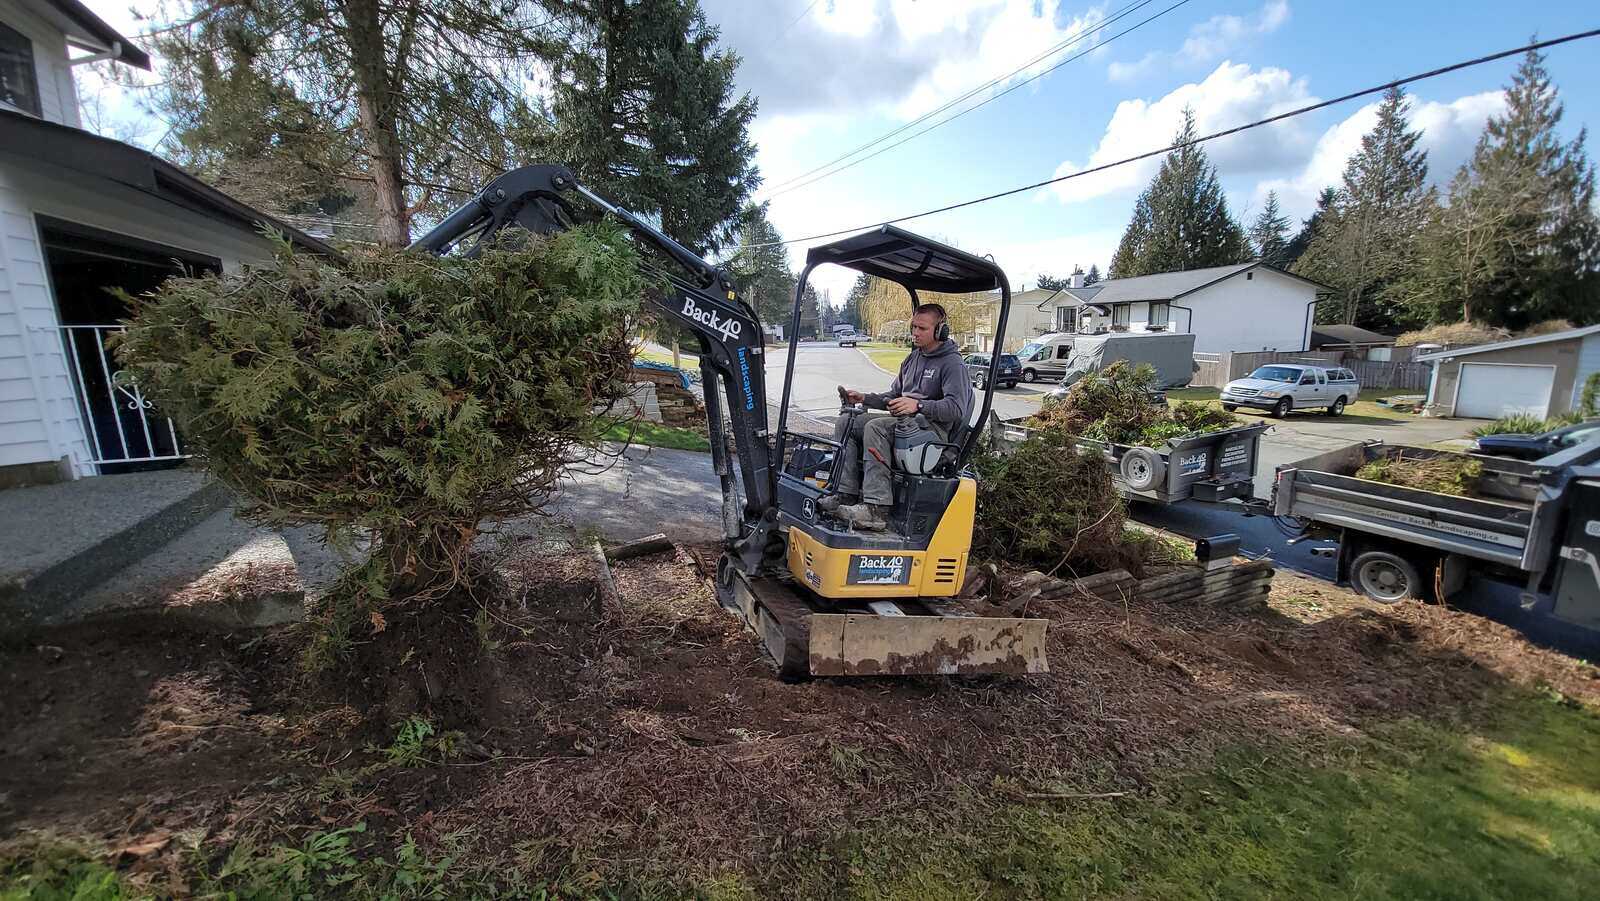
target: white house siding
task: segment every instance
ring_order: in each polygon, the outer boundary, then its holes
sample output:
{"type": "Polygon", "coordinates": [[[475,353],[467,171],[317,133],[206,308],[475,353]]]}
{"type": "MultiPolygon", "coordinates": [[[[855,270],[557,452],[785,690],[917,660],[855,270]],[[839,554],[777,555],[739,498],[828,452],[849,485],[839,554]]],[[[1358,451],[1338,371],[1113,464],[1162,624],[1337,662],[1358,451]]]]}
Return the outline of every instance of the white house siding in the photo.
{"type": "Polygon", "coordinates": [[[264,260],[270,257],[270,246],[266,240],[241,228],[228,226],[179,205],[114,182],[87,178],[82,174],[0,153],[0,180],[10,179],[22,194],[25,203],[33,213],[54,217],[220,259],[226,271],[237,271],[242,260],[264,260]]]}
{"type": "Polygon", "coordinates": [[[80,127],[81,123],[69,57],[64,35],[57,27],[11,0],[0,0],[0,21],[32,40],[42,117],[48,121],[80,127]]]}
{"type": "Polygon", "coordinates": [[[4,171],[0,169],[0,466],[52,462],[68,457],[76,475],[90,474],[90,454],[63,348],[55,328],[58,324],[34,219],[4,171]]]}
{"type": "Polygon", "coordinates": [[[1308,304],[1315,299],[1315,287],[1295,278],[1258,267],[1249,273],[1239,274],[1175,300],[1170,314],[1175,332],[1193,331],[1196,336],[1195,352],[1211,353],[1271,350],[1296,351],[1304,349],[1308,304]],[[1193,309],[1193,325],[1189,327],[1190,314],[1177,306],[1193,309]]]}
{"type": "Polygon", "coordinates": [[[1592,334],[1584,337],[1580,346],[1570,408],[1574,410],[1579,410],[1585,382],[1591,375],[1600,371],[1600,334],[1592,334]]]}
{"type": "Polygon", "coordinates": [[[237,271],[242,260],[264,260],[271,252],[265,239],[124,186],[0,153],[0,466],[57,461],[69,456],[76,476],[93,475],[91,451],[58,328],[57,309],[51,294],[35,214],[46,215],[220,259],[226,271],[237,271]]]}

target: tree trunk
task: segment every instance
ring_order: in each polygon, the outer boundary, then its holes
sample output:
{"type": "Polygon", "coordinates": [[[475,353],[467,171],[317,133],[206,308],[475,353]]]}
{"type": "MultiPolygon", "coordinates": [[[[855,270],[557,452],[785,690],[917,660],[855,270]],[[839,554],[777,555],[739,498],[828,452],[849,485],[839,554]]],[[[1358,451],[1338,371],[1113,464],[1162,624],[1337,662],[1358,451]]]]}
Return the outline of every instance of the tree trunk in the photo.
{"type": "Polygon", "coordinates": [[[410,212],[405,200],[402,159],[385,52],[383,28],[378,3],[374,0],[349,0],[343,10],[354,78],[359,122],[366,141],[375,193],[378,241],[387,247],[404,247],[410,243],[410,212]]]}

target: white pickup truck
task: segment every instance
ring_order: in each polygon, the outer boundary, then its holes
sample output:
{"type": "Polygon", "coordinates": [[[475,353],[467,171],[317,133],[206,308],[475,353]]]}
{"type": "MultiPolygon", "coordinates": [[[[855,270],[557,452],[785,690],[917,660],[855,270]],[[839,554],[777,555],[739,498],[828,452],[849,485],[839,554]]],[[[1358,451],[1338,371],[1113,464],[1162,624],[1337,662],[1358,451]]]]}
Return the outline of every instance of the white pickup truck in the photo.
{"type": "Polygon", "coordinates": [[[1220,392],[1222,408],[1231,412],[1242,406],[1261,408],[1280,418],[1295,410],[1320,409],[1332,417],[1342,414],[1347,405],[1356,401],[1360,392],[1360,386],[1355,374],[1346,368],[1282,363],[1262,365],[1244,378],[1228,382],[1220,392]]]}

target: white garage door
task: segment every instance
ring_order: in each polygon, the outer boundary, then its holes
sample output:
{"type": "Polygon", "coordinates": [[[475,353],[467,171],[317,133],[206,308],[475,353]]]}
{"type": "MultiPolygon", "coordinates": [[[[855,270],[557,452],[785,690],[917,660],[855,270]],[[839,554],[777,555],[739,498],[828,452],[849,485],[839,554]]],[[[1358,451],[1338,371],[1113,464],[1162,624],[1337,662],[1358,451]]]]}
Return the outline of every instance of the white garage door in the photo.
{"type": "Polygon", "coordinates": [[[1527,414],[1542,418],[1547,415],[1555,373],[1555,366],[1462,363],[1460,367],[1459,384],[1454,416],[1493,419],[1516,414],[1527,414]]]}

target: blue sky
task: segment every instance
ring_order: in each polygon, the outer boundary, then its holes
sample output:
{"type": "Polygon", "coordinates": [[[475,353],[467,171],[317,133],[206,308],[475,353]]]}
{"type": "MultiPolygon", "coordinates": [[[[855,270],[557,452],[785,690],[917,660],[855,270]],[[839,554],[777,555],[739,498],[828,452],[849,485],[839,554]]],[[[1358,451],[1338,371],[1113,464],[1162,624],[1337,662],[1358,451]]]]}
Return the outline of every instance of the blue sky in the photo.
{"type": "MultiPolygon", "coordinates": [[[[1194,106],[1204,133],[1401,76],[1524,43],[1532,33],[1550,37],[1600,26],[1600,8],[1592,2],[1372,2],[1368,0],[1193,0],[1173,11],[952,123],[836,175],[772,198],[772,220],[788,238],[873,222],[1034,181],[1167,144],[1183,105],[1194,106]]],[[[1128,5],[1128,0],[1092,4],[1053,0],[775,0],[701,0],[725,40],[743,54],[742,85],[763,100],[755,132],[762,171],[771,186],[791,179],[1026,61],[1080,29],[1089,29],[1128,5]]],[[[1106,266],[1137,195],[1159,163],[1154,161],[918,221],[905,226],[997,258],[1015,285],[1032,285],[1041,271],[1064,274],[1076,264],[1106,266]]],[[[1357,101],[1208,145],[1235,213],[1243,220],[1258,212],[1267,189],[1277,189],[1286,213],[1297,221],[1310,212],[1320,187],[1336,183],[1345,160],[1373,119],[1373,105],[1357,101]]],[[[1414,122],[1423,128],[1434,179],[1446,180],[1469,154],[1485,119],[1501,107],[1500,90],[1516,64],[1509,59],[1413,86],[1414,122]]],[[[1565,132],[1600,121],[1600,38],[1552,49],[1547,62],[1566,104],[1565,132]]],[[[1092,36],[1101,40],[1171,5],[1158,0],[1092,36]]],[[[823,279],[839,300],[850,277],[838,272],[823,279]]]]}
{"type": "MultiPolygon", "coordinates": [[[[1030,182],[1167,144],[1183,106],[1194,106],[1203,133],[1391,79],[1523,43],[1531,34],[1550,37],[1600,26],[1600,10],[1592,0],[1540,0],[1534,3],[1341,0],[1193,0],[1116,40],[1105,39],[1177,2],[1156,0],[994,89],[1001,89],[1093,44],[1093,52],[939,129],[812,185],[772,195],[772,220],[790,238],[874,222],[1030,182]]],[[[708,17],[743,58],[740,83],[762,101],[754,135],[767,184],[777,186],[1027,62],[1043,50],[1093,28],[1137,0],[1091,3],[1051,0],[701,0],[708,17]]],[[[1017,287],[1034,284],[1040,272],[1065,274],[1075,265],[1107,264],[1137,195],[1159,163],[1154,160],[983,205],[919,220],[907,226],[975,252],[995,255],[1017,287]]],[[[1253,217],[1269,188],[1278,190],[1286,213],[1296,220],[1308,214],[1321,187],[1336,183],[1345,160],[1373,119],[1373,104],[1357,101],[1208,145],[1236,216],[1253,217]]],[[[1510,59],[1421,83],[1410,89],[1436,180],[1447,180],[1466,157],[1516,63],[1510,59]]],[[[1552,49],[1547,62],[1567,107],[1567,136],[1600,119],[1600,38],[1552,49]]],[[[94,0],[96,11],[129,35],[143,30],[126,5],[94,0]]],[[[850,274],[821,271],[817,281],[841,300],[850,274]]],[[[108,92],[105,118],[128,122],[131,112],[108,92]]],[[[162,130],[135,116],[132,129],[152,144],[162,130]]],[[[797,268],[804,246],[790,250],[797,268]]]]}

